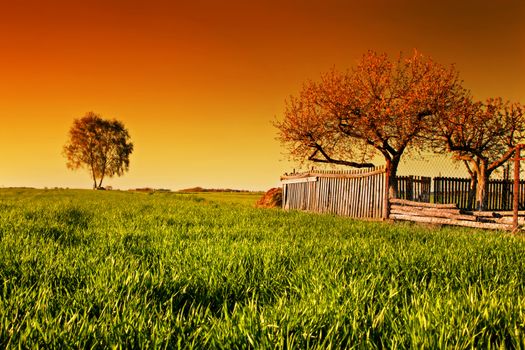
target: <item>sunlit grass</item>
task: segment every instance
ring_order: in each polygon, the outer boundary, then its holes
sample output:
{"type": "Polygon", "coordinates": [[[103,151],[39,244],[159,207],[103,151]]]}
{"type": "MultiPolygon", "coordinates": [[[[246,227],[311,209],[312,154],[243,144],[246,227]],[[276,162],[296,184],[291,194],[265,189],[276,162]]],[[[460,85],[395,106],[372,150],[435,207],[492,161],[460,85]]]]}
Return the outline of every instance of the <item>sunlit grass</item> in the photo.
{"type": "Polygon", "coordinates": [[[409,348],[474,348],[523,346],[525,324],[525,245],[522,239],[501,233],[449,228],[433,229],[410,225],[355,221],[331,216],[253,208],[250,203],[258,198],[215,195],[160,193],[155,194],[62,190],[0,190],[0,347],[35,347],[98,348],[119,347],[216,348],[409,348]]]}
{"type": "Polygon", "coordinates": [[[207,200],[212,201],[223,203],[234,203],[243,205],[254,206],[255,204],[264,194],[263,192],[200,192],[198,193],[181,193],[180,195],[196,196],[207,200]]]}

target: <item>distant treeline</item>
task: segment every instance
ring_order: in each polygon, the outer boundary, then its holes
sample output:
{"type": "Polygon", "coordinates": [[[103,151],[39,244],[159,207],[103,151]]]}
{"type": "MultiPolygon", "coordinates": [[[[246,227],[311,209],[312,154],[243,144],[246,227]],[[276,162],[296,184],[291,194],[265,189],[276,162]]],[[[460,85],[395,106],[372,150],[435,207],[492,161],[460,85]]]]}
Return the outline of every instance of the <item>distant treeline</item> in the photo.
{"type": "Polygon", "coordinates": [[[128,189],[129,192],[144,192],[148,193],[157,192],[171,192],[171,190],[169,189],[164,189],[160,188],[158,189],[147,187],[142,188],[128,189]]]}
{"type": "Polygon", "coordinates": [[[211,189],[203,188],[198,186],[198,187],[189,188],[180,190],[177,192],[184,192],[182,193],[193,192],[251,192],[246,190],[228,189],[211,189]]]}

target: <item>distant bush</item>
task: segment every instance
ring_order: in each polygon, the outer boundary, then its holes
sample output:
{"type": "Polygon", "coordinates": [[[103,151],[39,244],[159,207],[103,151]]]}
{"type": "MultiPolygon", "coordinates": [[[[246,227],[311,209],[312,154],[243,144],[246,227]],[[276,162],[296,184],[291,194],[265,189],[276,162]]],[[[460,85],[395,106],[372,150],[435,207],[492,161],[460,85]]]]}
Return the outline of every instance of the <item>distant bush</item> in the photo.
{"type": "Polygon", "coordinates": [[[146,187],[142,188],[129,189],[128,191],[133,192],[154,193],[155,192],[171,192],[171,190],[169,189],[157,189],[146,187]]]}

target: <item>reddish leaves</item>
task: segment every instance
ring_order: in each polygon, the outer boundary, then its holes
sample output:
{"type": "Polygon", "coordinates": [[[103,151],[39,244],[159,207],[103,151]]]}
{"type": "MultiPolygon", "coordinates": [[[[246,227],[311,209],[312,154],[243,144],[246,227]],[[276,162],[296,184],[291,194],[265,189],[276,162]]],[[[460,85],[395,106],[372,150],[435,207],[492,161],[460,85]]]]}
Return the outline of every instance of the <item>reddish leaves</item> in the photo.
{"type": "Polygon", "coordinates": [[[382,154],[394,177],[401,157],[408,146],[423,147],[433,116],[455,109],[459,99],[465,92],[460,83],[456,70],[452,67],[446,68],[415,52],[413,56],[408,58],[399,57],[397,61],[391,62],[387,55],[368,51],[355,69],[345,72],[333,70],[323,75],[319,82],[306,82],[298,96],[293,96],[287,101],[284,119],[275,125],[279,130],[279,138],[288,150],[293,159],[348,165],[366,165],[376,153],[382,154]]]}

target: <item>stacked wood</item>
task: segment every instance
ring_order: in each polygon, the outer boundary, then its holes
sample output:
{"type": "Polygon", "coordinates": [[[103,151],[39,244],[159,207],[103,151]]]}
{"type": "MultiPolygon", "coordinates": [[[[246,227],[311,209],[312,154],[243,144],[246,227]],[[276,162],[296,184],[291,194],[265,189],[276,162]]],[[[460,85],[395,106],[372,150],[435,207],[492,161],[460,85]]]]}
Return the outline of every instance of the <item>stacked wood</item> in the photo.
{"type": "MultiPolygon", "coordinates": [[[[396,220],[402,220],[434,224],[453,225],[485,229],[512,230],[512,217],[502,216],[498,217],[496,213],[477,215],[471,212],[463,212],[457,208],[457,204],[438,204],[424,203],[398,199],[390,199],[390,218],[396,220]]],[[[522,218],[524,223],[525,223],[525,218],[522,218]]]]}

